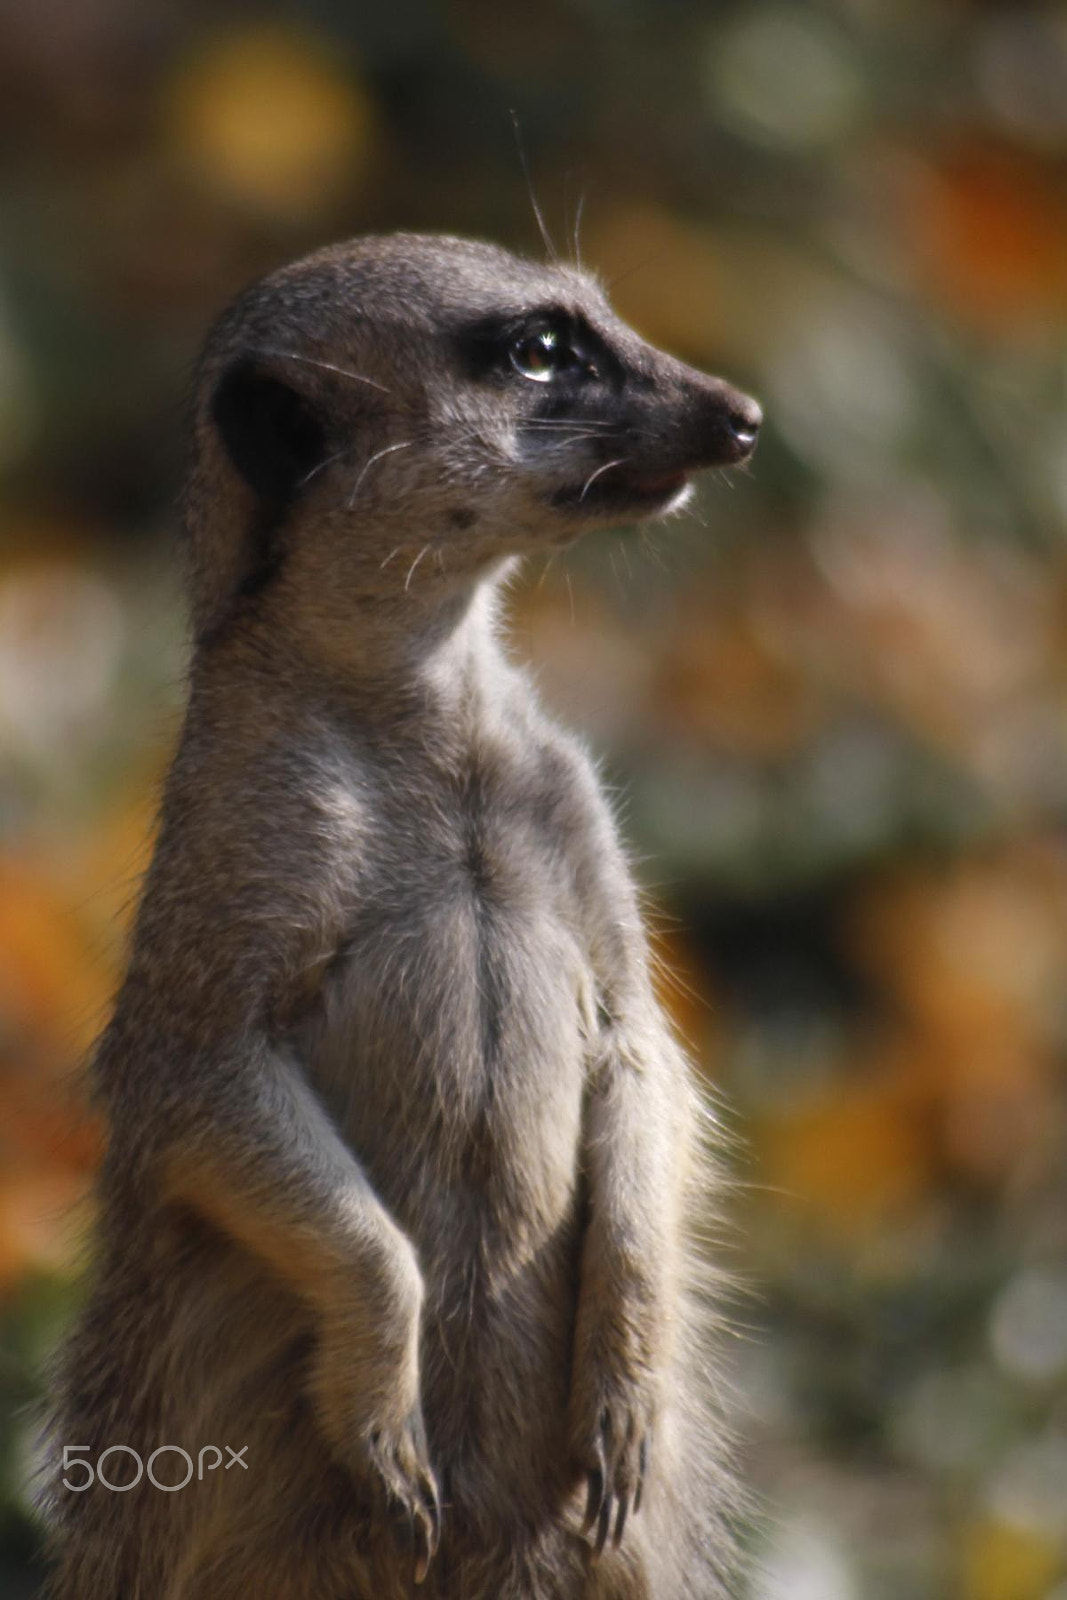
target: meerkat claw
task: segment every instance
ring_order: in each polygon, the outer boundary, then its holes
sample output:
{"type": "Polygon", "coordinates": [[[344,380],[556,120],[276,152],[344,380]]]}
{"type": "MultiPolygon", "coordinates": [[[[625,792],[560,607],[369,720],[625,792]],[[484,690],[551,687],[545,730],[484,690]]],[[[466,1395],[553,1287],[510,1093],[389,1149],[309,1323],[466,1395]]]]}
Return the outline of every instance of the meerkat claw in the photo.
{"type": "Polygon", "coordinates": [[[633,1511],[635,1515],[640,1511],[648,1462],[648,1440],[647,1435],[642,1437],[639,1448],[638,1465],[638,1472],[633,1501],[633,1511]]]}
{"type": "Polygon", "coordinates": [[[624,1492],[619,1495],[618,1509],[612,1541],[615,1548],[619,1547],[622,1539],[630,1506],[629,1492],[624,1492]]]}
{"type": "Polygon", "coordinates": [[[614,1495],[609,1489],[604,1497],[600,1510],[597,1527],[597,1535],[593,1551],[593,1559],[598,1560],[602,1554],[606,1544],[611,1523],[614,1504],[614,1495]]]}

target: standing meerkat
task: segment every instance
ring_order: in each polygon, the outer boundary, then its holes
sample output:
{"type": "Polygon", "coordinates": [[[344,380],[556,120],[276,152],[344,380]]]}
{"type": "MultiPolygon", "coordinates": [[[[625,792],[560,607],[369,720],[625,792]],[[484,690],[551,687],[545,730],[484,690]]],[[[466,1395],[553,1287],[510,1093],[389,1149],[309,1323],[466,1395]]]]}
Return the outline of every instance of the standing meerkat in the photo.
{"type": "Polygon", "coordinates": [[[188,709],[115,1012],[95,1051],[92,1077],[108,1130],[91,1292],[63,1355],[47,1493],[58,1545],[52,1600],[398,1600],[416,1593],[452,1600],[703,1600],[732,1594],[731,1490],[701,1333],[707,1276],[687,1226],[711,1202],[698,1149],[696,1092],[653,993],[636,891],[586,753],[547,717],[496,636],[496,589],[516,556],[563,547],[590,528],[652,516],[681,504],[691,472],[746,459],[761,423],[756,403],[647,345],[614,316],[597,284],[576,268],[536,265],[484,243],[402,235],[344,243],[277,272],[244,294],[214,327],[199,368],[185,514],[195,636],[188,709]]]}

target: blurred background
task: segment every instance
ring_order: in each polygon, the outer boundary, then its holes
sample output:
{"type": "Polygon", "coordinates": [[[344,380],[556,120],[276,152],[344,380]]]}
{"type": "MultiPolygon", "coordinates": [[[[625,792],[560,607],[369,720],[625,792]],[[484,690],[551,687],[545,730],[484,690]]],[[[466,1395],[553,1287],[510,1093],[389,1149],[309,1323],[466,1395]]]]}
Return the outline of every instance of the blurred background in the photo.
{"type": "Polygon", "coordinates": [[[519,588],[512,609],[518,650],[536,662],[545,696],[604,757],[645,882],[664,960],[678,976],[663,991],[734,1133],[735,1220],[724,1247],[741,1283],[734,1361],[747,1471],[767,1503],[751,1532],[760,1563],[752,1600],[1067,1600],[1067,410],[1067,10],[1062,6],[920,0],[542,0],[535,8],[482,0],[328,0],[250,5],[162,0],[2,0],[0,31],[0,1597],[35,1593],[38,1543],[21,1487],[43,1359],[69,1311],[97,1135],[79,1108],[76,1071],[107,1007],[180,706],[184,648],[174,511],[187,374],[208,319],[246,280],[326,240],[369,229],[447,229],[541,250],[508,113],[515,108],[547,225],[569,252],[581,206],[580,251],[642,333],[759,394],[770,420],[750,473],[711,478],[685,521],[593,539],[519,588]]]}

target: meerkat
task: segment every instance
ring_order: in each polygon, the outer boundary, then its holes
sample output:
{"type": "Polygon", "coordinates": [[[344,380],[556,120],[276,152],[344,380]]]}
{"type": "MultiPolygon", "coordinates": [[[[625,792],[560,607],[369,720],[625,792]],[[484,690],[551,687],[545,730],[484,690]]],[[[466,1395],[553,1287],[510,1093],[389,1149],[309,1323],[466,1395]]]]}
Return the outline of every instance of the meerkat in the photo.
{"type": "Polygon", "coordinates": [[[638,896],[589,756],[541,710],[528,674],[504,653],[497,622],[500,582],[519,557],[564,547],[591,529],[657,516],[682,504],[694,472],[747,459],[762,420],[756,402],[647,345],[615,316],[596,280],[568,264],[537,265],[489,244],[401,234],[333,246],[271,275],[239,298],[214,326],[198,369],[184,515],[194,634],[188,706],[117,1002],[90,1069],[107,1130],[90,1292],[61,1359],[46,1496],[56,1539],[52,1600],[402,1600],[708,1600],[734,1594],[733,1490],[703,1334],[709,1278],[691,1224],[714,1205],[691,1073],[654,996],[638,896]]]}

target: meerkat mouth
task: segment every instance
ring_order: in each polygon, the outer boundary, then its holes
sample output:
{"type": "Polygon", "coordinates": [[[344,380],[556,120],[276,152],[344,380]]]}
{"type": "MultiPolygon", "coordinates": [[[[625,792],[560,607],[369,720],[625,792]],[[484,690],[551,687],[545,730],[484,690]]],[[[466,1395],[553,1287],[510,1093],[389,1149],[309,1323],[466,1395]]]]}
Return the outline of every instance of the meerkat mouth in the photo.
{"type": "Polygon", "coordinates": [[[569,486],[556,492],[552,500],[556,506],[567,511],[599,516],[614,512],[636,515],[651,515],[670,507],[690,490],[689,474],[682,470],[654,473],[636,471],[620,461],[607,464],[582,483],[569,486]]]}

